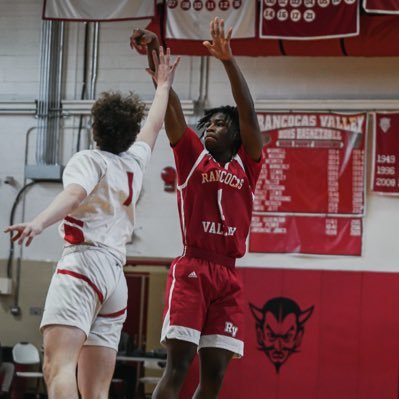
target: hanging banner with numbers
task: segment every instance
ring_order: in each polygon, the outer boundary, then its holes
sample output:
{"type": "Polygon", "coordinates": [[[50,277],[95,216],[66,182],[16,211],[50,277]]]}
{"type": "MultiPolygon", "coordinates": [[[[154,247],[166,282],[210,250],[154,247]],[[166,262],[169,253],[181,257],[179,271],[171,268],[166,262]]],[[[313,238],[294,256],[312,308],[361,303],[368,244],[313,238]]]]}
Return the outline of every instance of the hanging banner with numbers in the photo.
{"type": "Polygon", "coordinates": [[[378,112],[374,114],[374,136],[373,157],[372,190],[379,193],[395,195],[399,195],[399,112],[378,112]]]}
{"type": "Polygon", "coordinates": [[[358,0],[261,0],[260,27],[259,31],[261,38],[294,39],[305,40],[354,36],[359,35],[359,7],[358,0]]]}
{"type": "Polygon", "coordinates": [[[166,18],[166,38],[172,39],[195,40],[210,40],[209,25],[210,21],[215,17],[223,18],[225,22],[225,28],[233,27],[233,33],[232,38],[248,38],[255,37],[255,30],[256,0],[166,0],[167,11],[166,18]]]}
{"type": "Polygon", "coordinates": [[[367,12],[385,14],[399,14],[399,1],[397,0],[363,0],[363,7],[367,12]]]}

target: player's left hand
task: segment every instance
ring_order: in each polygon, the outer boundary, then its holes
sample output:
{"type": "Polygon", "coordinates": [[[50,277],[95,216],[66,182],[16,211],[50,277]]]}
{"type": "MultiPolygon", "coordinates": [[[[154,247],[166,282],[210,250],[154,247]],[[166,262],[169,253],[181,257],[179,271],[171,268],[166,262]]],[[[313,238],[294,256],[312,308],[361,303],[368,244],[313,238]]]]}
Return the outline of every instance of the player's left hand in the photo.
{"type": "Polygon", "coordinates": [[[224,24],[224,20],[218,18],[220,17],[215,17],[210,23],[210,31],[212,39],[212,44],[208,41],[204,41],[203,45],[207,48],[211,55],[223,61],[229,60],[233,57],[230,45],[230,42],[232,34],[232,27],[229,28],[225,37],[224,24]]]}
{"type": "Polygon", "coordinates": [[[155,67],[155,72],[148,68],[146,70],[158,85],[165,83],[171,85],[173,81],[175,71],[180,61],[180,57],[177,57],[174,63],[171,59],[170,49],[168,47],[165,54],[163,47],[161,46],[159,49],[159,54],[158,56],[155,50],[152,51],[152,55],[155,67]]]}

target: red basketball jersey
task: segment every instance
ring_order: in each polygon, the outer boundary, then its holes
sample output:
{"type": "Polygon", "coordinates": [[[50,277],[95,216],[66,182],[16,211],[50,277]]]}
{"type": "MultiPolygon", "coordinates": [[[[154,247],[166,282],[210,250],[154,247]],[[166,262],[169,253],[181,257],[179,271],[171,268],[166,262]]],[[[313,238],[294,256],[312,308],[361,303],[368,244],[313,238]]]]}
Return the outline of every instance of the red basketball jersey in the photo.
{"type": "Polygon", "coordinates": [[[242,257],[246,250],[246,239],[249,229],[253,204],[253,198],[257,179],[262,165],[261,161],[255,162],[246,153],[242,145],[232,160],[224,165],[217,162],[205,148],[194,131],[188,128],[173,149],[178,177],[178,203],[183,242],[186,247],[192,247],[228,256],[233,258],[242,257]]]}

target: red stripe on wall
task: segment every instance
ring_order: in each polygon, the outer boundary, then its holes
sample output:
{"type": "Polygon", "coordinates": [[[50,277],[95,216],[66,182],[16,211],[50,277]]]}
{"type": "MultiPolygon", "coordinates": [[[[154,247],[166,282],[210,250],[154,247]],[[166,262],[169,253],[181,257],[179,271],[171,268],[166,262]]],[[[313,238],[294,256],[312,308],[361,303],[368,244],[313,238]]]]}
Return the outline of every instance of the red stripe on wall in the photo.
{"type": "Polygon", "coordinates": [[[104,297],[103,295],[97,286],[86,276],[79,273],[77,273],[73,271],[65,269],[58,269],[56,274],[60,274],[72,276],[72,277],[80,279],[86,282],[96,293],[99,299],[100,303],[104,303],[104,297]]]}

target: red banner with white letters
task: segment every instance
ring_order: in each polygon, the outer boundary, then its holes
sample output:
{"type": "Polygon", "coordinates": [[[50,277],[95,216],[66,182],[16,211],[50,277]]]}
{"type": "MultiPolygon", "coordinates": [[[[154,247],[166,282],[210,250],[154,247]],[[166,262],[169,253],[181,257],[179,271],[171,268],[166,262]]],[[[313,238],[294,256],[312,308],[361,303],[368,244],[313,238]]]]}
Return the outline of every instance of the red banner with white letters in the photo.
{"type": "Polygon", "coordinates": [[[264,150],[265,159],[257,185],[254,206],[254,212],[304,213],[362,215],[364,208],[364,147],[367,122],[367,114],[319,113],[293,113],[258,113],[258,121],[265,141],[264,150]]]}
{"type": "Polygon", "coordinates": [[[260,27],[260,38],[267,38],[307,40],[317,39],[354,36],[359,34],[359,4],[357,0],[261,0],[260,27]]]}
{"type": "Polygon", "coordinates": [[[367,126],[367,114],[321,113],[258,113],[258,119],[265,145],[263,150],[265,158],[256,188],[249,243],[250,252],[299,253],[361,256],[362,247],[362,218],[364,211],[365,164],[365,138],[367,126]]]}
{"type": "Polygon", "coordinates": [[[399,195],[399,112],[378,112],[374,114],[374,136],[372,186],[373,191],[385,194],[399,195]]]}
{"type": "Polygon", "coordinates": [[[210,21],[215,17],[219,17],[224,19],[226,29],[233,26],[233,38],[249,38],[255,37],[256,7],[256,0],[166,0],[166,38],[170,39],[193,40],[210,40],[209,25],[210,21]]]}
{"type": "Polygon", "coordinates": [[[364,9],[368,12],[386,14],[399,14],[399,1],[397,0],[363,0],[363,5],[364,9]]]}

